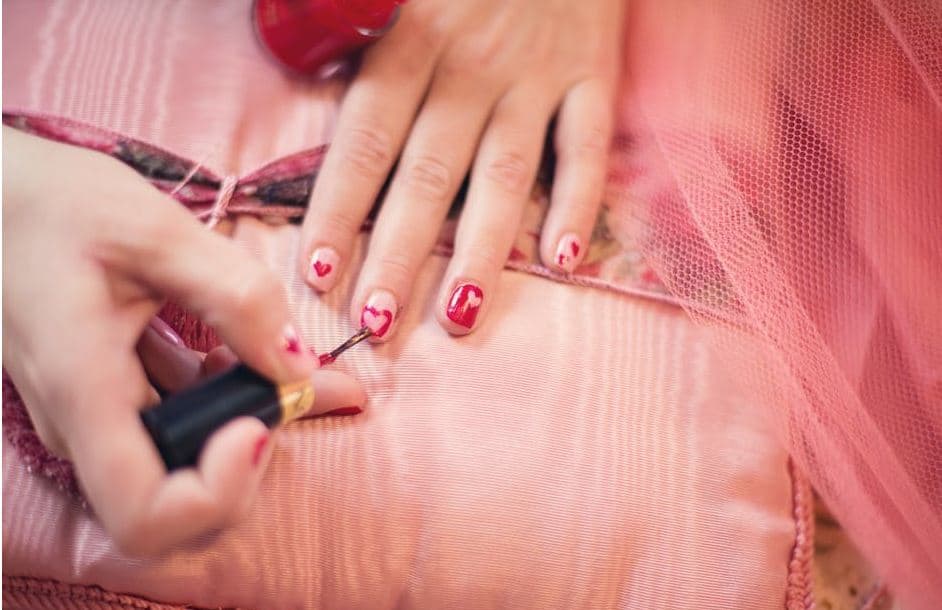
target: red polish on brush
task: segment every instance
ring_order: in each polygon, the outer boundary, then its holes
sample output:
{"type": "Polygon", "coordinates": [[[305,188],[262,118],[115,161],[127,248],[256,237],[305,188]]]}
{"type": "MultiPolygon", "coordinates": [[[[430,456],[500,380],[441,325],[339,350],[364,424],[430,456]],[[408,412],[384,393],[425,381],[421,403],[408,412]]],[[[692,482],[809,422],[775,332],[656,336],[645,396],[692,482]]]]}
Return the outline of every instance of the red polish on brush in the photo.
{"type": "Polygon", "coordinates": [[[258,38],[276,60],[291,70],[305,74],[316,74],[329,71],[331,64],[375,41],[387,32],[396,22],[399,12],[399,6],[407,0],[255,0],[252,12],[258,38]]]}
{"type": "Polygon", "coordinates": [[[363,327],[358,332],[332,351],[318,355],[318,359],[321,366],[333,363],[341,354],[352,347],[369,338],[373,333],[371,329],[367,327],[363,327]]]}

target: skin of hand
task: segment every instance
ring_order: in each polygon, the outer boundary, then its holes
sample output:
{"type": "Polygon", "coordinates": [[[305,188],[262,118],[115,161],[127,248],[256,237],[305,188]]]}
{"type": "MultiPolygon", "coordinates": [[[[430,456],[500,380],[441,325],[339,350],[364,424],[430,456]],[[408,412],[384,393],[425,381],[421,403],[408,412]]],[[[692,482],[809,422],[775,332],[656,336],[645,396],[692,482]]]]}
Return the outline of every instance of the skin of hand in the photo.
{"type": "Polygon", "coordinates": [[[232,365],[237,357],[278,383],[312,376],[317,394],[316,412],[364,403],[366,395],[352,377],[320,369],[306,349],[288,349],[294,334],[282,285],[263,265],[226,238],[205,229],[180,206],[121,163],[105,155],[40,139],[3,127],[3,364],[18,388],[41,439],[54,453],[73,461],[81,487],[99,519],[121,549],[132,555],[155,555],[201,532],[230,525],[248,512],[272,452],[268,429],[256,418],[237,418],[215,433],[204,448],[197,467],[167,473],[157,451],[139,419],[139,409],[158,400],[149,379],[171,391],[232,365]],[[231,348],[218,348],[205,357],[186,348],[172,330],[154,317],[166,298],[175,299],[215,328],[231,348]]]}
{"type": "Polygon", "coordinates": [[[344,100],[335,136],[311,197],[302,232],[299,269],[313,289],[331,290],[349,259],[353,242],[395,161],[400,159],[371,237],[367,259],[360,273],[350,312],[355,325],[369,324],[379,342],[391,336],[397,314],[408,302],[416,274],[435,243],[450,204],[465,175],[470,172],[470,188],[456,237],[455,251],[442,285],[435,312],[445,330],[464,335],[479,325],[491,301],[498,275],[509,255],[532,187],[551,118],[557,116],[553,140],[558,162],[549,211],[542,232],[540,252],[543,263],[560,272],[571,273],[584,255],[602,198],[612,126],[624,0],[468,0],[414,0],[403,7],[399,21],[386,36],[369,48],[344,100]]]}

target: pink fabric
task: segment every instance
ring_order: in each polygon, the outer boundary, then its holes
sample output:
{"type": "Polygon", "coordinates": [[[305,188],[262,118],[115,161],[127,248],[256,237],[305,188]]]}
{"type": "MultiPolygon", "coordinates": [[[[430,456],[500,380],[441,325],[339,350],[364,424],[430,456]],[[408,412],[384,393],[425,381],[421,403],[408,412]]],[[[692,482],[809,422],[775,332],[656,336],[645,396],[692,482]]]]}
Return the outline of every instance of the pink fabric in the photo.
{"type": "MultiPolygon", "coordinates": [[[[796,532],[786,454],[752,401],[723,370],[705,331],[692,325],[679,309],[506,271],[490,315],[478,333],[458,341],[444,333],[426,306],[412,307],[402,316],[399,337],[387,346],[354,350],[339,363],[364,381],[372,399],[363,417],[301,422],[283,430],[260,500],[247,523],[155,562],[131,562],[119,556],[92,516],[44,480],[28,474],[7,443],[4,450],[4,566],[12,574],[97,586],[162,602],[203,606],[348,608],[541,607],[596,608],[783,607],[796,532]]],[[[244,217],[236,237],[285,278],[297,322],[306,340],[327,346],[350,331],[345,308],[352,286],[349,278],[326,298],[316,299],[292,272],[297,227],[272,227],[244,217]]],[[[434,293],[447,259],[434,256],[424,268],[416,292],[420,304],[434,293]]]]}
{"type": "MultiPolygon", "coordinates": [[[[456,343],[447,360],[499,346],[514,376],[534,375],[543,385],[533,391],[546,403],[522,402],[524,412],[563,411],[566,394],[542,395],[565,366],[544,343],[557,329],[585,323],[592,350],[568,356],[591,362],[626,421],[612,420],[607,469],[636,468],[643,481],[656,473],[670,483],[689,464],[710,465],[691,480],[716,486],[684,500],[708,520],[683,521],[679,495],[663,498],[655,517],[682,520],[695,535],[708,535],[716,510],[728,506],[730,489],[717,464],[689,440],[712,438],[719,454],[742,457],[737,435],[727,439],[698,419],[669,453],[664,474],[661,452],[632,454],[648,426],[671,426],[673,390],[699,384],[711,401],[723,375],[703,376],[702,361],[683,349],[671,387],[627,384],[647,363],[634,360],[645,354],[670,367],[650,346],[688,345],[670,333],[706,333],[745,389],[756,411],[771,413],[791,453],[856,541],[912,610],[942,607],[942,319],[942,206],[938,167],[942,166],[942,11],[937,3],[841,0],[837,2],[631,2],[626,25],[626,84],[603,227],[616,254],[598,258],[599,282],[584,281],[598,287],[641,291],[648,280],[663,282],[707,333],[677,320],[643,319],[662,331],[639,338],[624,325],[639,302],[558,285],[567,309],[542,294],[533,307],[551,312],[530,352],[514,353],[506,341],[534,339],[513,328],[456,343]],[[584,294],[611,300],[587,306],[566,300],[584,294]],[[554,361],[536,369],[524,356],[548,353],[554,361]]],[[[4,108],[72,118],[152,143],[213,168],[222,176],[243,176],[264,164],[327,142],[341,83],[293,83],[268,66],[251,38],[246,4],[191,2],[110,3],[50,1],[5,4],[4,47],[4,108]]],[[[734,589],[753,576],[727,554],[703,554],[699,545],[678,550],[667,541],[661,551],[672,554],[661,572],[630,555],[630,600],[651,600],[666,573],[697,570],[684,554],[697,554],[700,573],[728,575],[734,589]]],[[[494,484],[481,469],[505,450],[531,457],[496,429],[479,428],[487,453],[479,464],[440,462],[480,483],[494,484]]],[[[605,452],[583,428],[561,429],[555,417],[540,431],[562,448],[581,438],[592,462],[605,452]]],[[[569,560],[603,539],[589,535],[557,557],[551,544],[523,557],[521,565],[569,560]]],[[[419,375],[399,359],[368,365],[400,382],[419,375]]],[[[362,569],[360,556],[337,543],[324,565],[362,569]]],[[[384,458],[393,465],[419,454],[435,464],[423,439],[407,450],[397,446],[384,458]]],[[[550,519],[562,539],[575,527],[597,528],[604,520],[593,512],[589,521],[550,519]]],[[[557,480],[544,487],[511,487],[507,501],[524,502],[511,491],[528,489],[545,503],[557,480]]],[[[423,591],[425,573],[409,572],[407,592],[423,591]]],[[[514,294],[514,281],[547,283],[508,273],[501,294],[514,294]]],[[[292,284],[300,316],[311,306],[298,284],[292,284]]],[[[408,510],[370,528],[401,527],[408,510]]],[[[71,523],[77,514],[53,503],[51,511],[71,523]]],[[[282,235],[272,247],[287,256],[291,237],[282,235]]],[[[482,384],[462,378],[453,382],[470,394],[482,384]]],[[[58,575],[98,579],[58,564],[58,575]]],[[[612,472],[580,471],[590,485],[612,472]]],[[[683,584],[712,596],[718,584],[683,584]]],[[[505,545],[543,540],[538,532],[530,538],[494,541],[505,545]]],[[[388,348],[401,356],[424,343],[388,348]]],[[[330,593],[342,577],[331,571],[326,580],[330,593]]],[[[490,582],[491,573],[472,571],[477,583],[490,582]]],[[[437,412],[444,394],[421,406],[437,412]]],[[[457,570],[444,581],[451,586],[467,574],[457,570]]],[[[580,493],[558,508],[580,506],[580,493]]],[[[571,584],[588,577],[577,565],[571,584]]],[[[22,475],[17,486],[43,484],[22,475]]],[[[647,559],[657,553],[635,540],[647,559]]],[[[542,475],[564,475],[556,464],[542,475]]],[[[329,339],[344,335],[338,321],[329,339]]]]}
{"type": "Polygon", "coordinates": [[[716,328],[728,362],[743,381],[759,390],[797,463],[808,475],[835,515],[909,610],[942,608],[942,316],[942,14],[940,2],[838,0],[833,2],[726,2],[720,3],[630,2],[626,47],[628,90],[621,101],[622,129],[633,134],[649,164],[643,183],[613,184],[610,206],[615,217],[634,215],[639,196],[649,202],[650,231],[643,250],[667,286],[697,320],[716,328]],[[743,328],[761,341],[768,359],[758,363],[738,346],[743,328]]]}

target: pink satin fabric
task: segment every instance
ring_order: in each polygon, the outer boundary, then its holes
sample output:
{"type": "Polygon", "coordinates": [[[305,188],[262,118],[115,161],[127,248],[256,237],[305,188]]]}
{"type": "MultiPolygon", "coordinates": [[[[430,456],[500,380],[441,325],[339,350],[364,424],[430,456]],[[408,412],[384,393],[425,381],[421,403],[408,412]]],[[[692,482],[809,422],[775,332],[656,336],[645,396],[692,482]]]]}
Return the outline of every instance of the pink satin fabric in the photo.
{"type": "MultiPolygon", "coordinates": [[[[336,364],[363,380],[371,398],[363,416],[300,422],[283,430],[259,501],[247,523],[155,562],[133,562],[120,557],[91,515],[44,480],[27,473],[7,444],[4,450],[4,566],[7,573],[95,585],[160,601],[211,607],[305,608],[781,608],[785,602],[789,560],[797,537],[786,454],[750,398],[739,390],[709,346],[709,338],[677,309],[506,271],[488,319],[476,334],[457,341],[442,331],[428,307],[447,260],[434,256],[423,270],[416,291],[418,305],[405,311],[397,338],[386,346],[355,349],[336,364]]],[[[298,229],[242,219],[236,237],[283,276],[302,335],[316,345],[330,345],[350,332],[346,311],[352,285],[349,274],[340,289],[319,300],[295,276],[292,263],[298,229]]]]}

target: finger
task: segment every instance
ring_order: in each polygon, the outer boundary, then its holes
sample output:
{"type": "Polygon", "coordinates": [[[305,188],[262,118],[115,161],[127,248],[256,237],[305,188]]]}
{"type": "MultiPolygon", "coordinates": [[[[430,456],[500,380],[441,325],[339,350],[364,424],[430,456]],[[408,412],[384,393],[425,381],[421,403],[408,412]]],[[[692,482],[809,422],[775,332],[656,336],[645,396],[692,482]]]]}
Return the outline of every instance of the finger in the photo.
{"type": "Polygon", "coordinates": [[[557,168],[552,190],[551,205],[543,228],[541,240],[541,257],[546,265],[565,273],[572,273],[584,257],[602,200],[607,168],[607,158],[613,119],[612,97],[610,88],[600,80],[587,80],[578,84],[569,91],[561,105],[555,137],[557,168]]]}
{"type": "Polygon", "coordinates": [[[270,459],[276,435],[259,420],[252,417],[241,417],[232,421],[212,435],[201,453],[198,466],[202,481],[216,499],[219,506],[219,525],[226,526],[235,524],[246,516],[254,501],[270,459]]]}
{"type": "Polygon", "coordinates": [[[445,329],[454,334],[467,334],[479,323],[487,307],[498,276],[506,261],[515,239],[525,204],[532,190],[552,101],[544,92],[518,87],[507,95],[496,108],[484,135],[473,167],[469,192],[456,237],[454,254],[446,274],[437,314],[445,329]]]}
{"type": "MultiPolygon", "coordinates": [[[[152,441],[145,431],[135,410],[127,408],[128,404],[142,404],[146,395],[146,381],[141,370],[115,359],[104,373],[84,372],[84,385],[74,384],[78,401],[94,399],[94,408],[79,408],[87,416],[68,422],[72,429],[68,449],[88,498],[103,524],[123,550],[132,554],[151,555],[165,550],[202,532],[228,525],[244,516],[258,488],[270,454],[270,432],[259,420],[249,417],[234,419],[212,435],[201,452],[197,468],[187,468],[167,474],[152,441]],[[110,380],[113,374],[128,382],[117,386],[110,380]]],[[[363,389],[349,376],[338,371],[315,371],[312,378],[316,397],[312,415],[341,410],[362,409],[366,399],[363,389]]]]}
{"type": "Polygon", "coordinates": [[[405,28],[394,28],[389,38],[382,40],[367,53],[360,71],[346,94],[334,137],[316,181],[302,227],[299,270],[310,286],[321,291],[329,290],[339,278],[343,264],[348,261],[352,244],[376,198],[401,148],[426,89],[435,59],[428,49],[417,46],[420,39],[403,39],[398,33],[405,28]]]}
{"type": "Polygon", "coordinates": [[[306,416],[308,417],[326,414],[351,414],[360,412],[364,409],[367,399],[366,393],[360,384],[352,377],[339,371],[317,370],[313,375],[312,379],[315,390],[315,404],[306,416]],[[336,413],[341,409],[344,413],[336,413]]]}
{"type": "Polygon", "coordinates": [[[354,325],[370,327],[374,332],[372,340],[382,341],[389,338],[400,310],[408,300],[415,277],[435,243],[443,221],[468,168],[493,102],[492,95],[482,90],[472,91],[466,82],[444,80],[435,84],[416,122],[371,236],[368,256],[363,266],[351,306],[351,315],[354,325]]]}
{"type": "Polygon", "coordinates": [[[209,351],[203,361],[203,369],[202,374],[205,376],[213,376],[224,372],[232,368],[238,364],[238,357],[231,349],[226,346],[220,346],[209,351]]]}
{"type": "Polygon", "coordinates": [[[245,497],[253,495],[263,471],[261,453],[270,437],[267,428],[255,418],[240,418],[229,423],[212,436],[201,454],[198,468],[183,469],[167,475],[154,446],[140,421],[137,411],[127,406],[144,401],[146,382],[141,371],[127,357],[108,362],[109,372],[84,371],[84,383],[74,388],[77,402],[95,400],[95,408],[78,409],[86,416],[70,421],[69,451],[86,494],[100,520],[122,549],[133,554],[153,554],[171,547],[201,532],[223,526],[239,516],[245,497]],[[116,387],[109,380],[117,372],[127,382],[116,387]]]}
{"type": "Polygon", "coordinates": [[[132,231],[124,231],[114,235],[108,251],[114,258],[109,262],[131,277],[143,282],[156,293],[176,301],[193,312],[214,328],[229,346],[251,367],[277,382],[287,382],[308,376],[318,365],[304,347],[292,323],[283,286],[265,266],[231,241],[204,228],[173,202],[155,192],[154,198],[139,202],[137,220],[140,224],[132,231]]]}
{"type": "Polygon", "coordinates": [[[190,386],[199,379],[203,366],[203,359],[199,353],[186,347],[173,330],[164,322],[158,318],[154,318],[144,331],[137,345],[137,351],[149,380],[161,391],[173,392],[190,386]]]}

